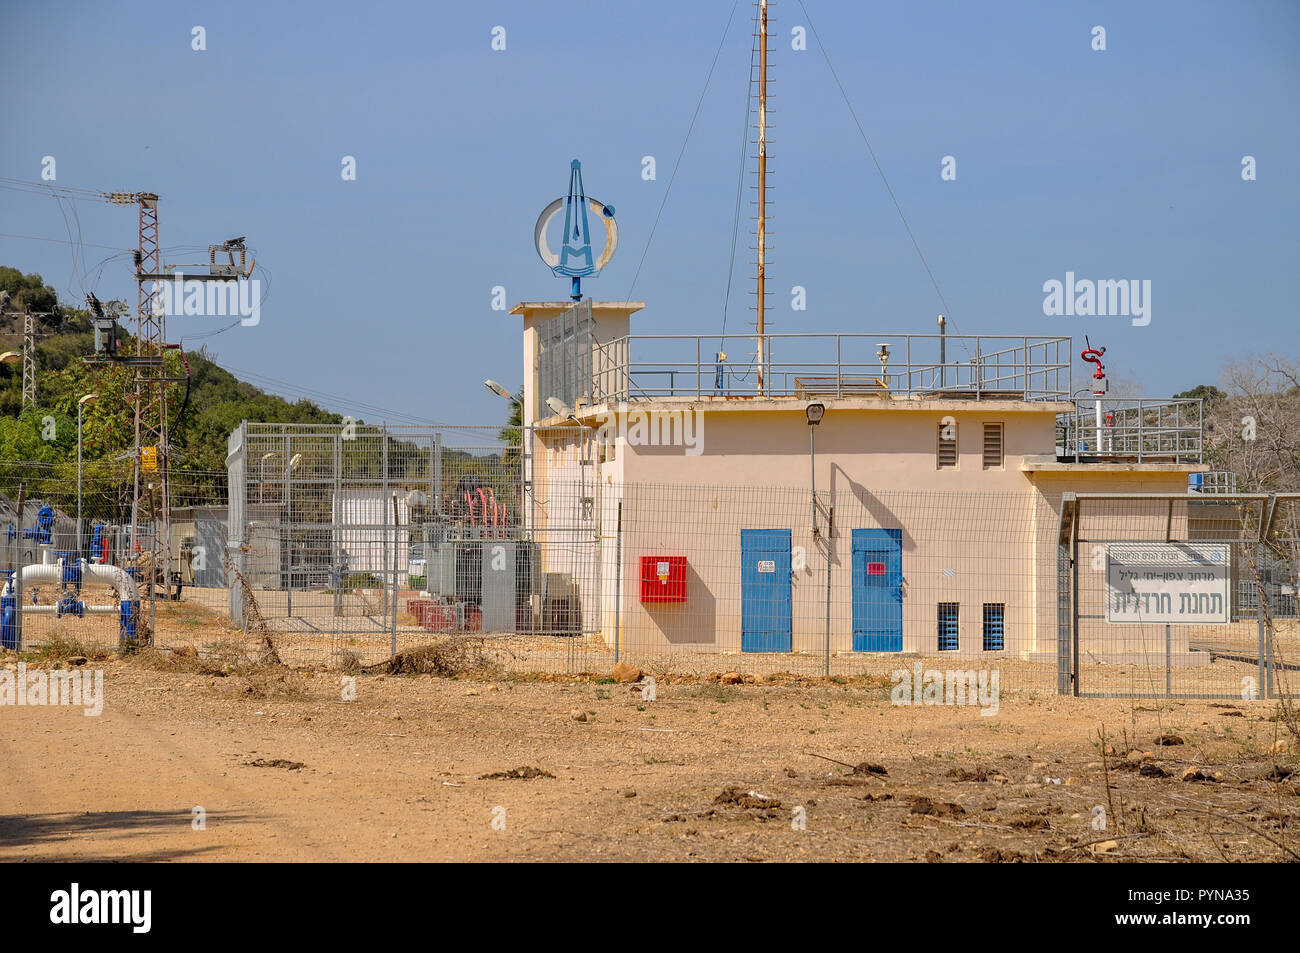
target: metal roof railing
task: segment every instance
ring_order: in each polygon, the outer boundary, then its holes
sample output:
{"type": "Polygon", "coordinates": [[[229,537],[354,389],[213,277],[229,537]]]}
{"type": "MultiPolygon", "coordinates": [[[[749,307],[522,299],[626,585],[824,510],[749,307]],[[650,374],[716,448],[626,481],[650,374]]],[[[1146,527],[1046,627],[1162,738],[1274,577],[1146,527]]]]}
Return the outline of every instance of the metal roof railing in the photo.
{"type": "Polygon", "coordinates": [[[765,334],[762,365],[754,358],[745,363],[723,355],[728,346],[751,344],[747,337],[709,335],[627,335],[593,347],[591,398],[596,403],[672,397],[709,398],[840,398],[871,395],[890,397],[946,397],[976,399],[1069,400],[1073,392],[1070,337],[856,333],[852,334],[765,334]]]}
{"type": "Polygon", "coordinates": [[[1128,460],[1140,462],[1201,463],[1203,458],[1204,428],[1202,399],[1189,398],[1093,398],[1078,399],[1075,412],[1057,415],[1059,457],[1077,462],[1091,460],[1128,460]]]}

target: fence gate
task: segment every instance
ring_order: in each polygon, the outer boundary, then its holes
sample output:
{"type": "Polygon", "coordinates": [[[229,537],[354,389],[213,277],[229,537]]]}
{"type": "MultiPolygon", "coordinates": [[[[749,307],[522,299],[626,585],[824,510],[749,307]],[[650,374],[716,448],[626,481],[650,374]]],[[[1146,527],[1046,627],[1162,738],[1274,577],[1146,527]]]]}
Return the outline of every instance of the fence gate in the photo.
{"type": "Polygon", "coordinates": [[[1088,697],[1267,698],[1290,693],[1287,674],[1300,671],[1300,621],[1296,619],[1297,517],[1300,513],[1300,495],[1228,494],[1063,494],[1057,560],[1058,692],[1088,697]]]}

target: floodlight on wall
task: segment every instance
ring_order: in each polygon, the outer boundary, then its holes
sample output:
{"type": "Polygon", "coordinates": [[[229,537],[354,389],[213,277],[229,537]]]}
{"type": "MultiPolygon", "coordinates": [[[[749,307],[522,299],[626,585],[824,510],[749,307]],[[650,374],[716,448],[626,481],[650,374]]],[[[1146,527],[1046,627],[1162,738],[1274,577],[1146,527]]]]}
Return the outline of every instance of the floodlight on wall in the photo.
{"type": "Polygon", "coordinates": [[[549,397],[544,401],[555,415],[567,418],[573,416],[573,409],[561,400],[555,397],[549,397]]]}

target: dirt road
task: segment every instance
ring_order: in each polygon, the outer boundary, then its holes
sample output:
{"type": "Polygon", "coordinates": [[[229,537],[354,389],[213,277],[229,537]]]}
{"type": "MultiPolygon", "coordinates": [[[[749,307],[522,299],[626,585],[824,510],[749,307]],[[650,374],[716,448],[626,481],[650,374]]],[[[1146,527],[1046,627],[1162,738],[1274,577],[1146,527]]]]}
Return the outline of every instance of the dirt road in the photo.
{"type": "Polygon", "coordinates": [[[1291,763],[1269,703],[1133,703],[1005,693],[996,717],[973,708],[895,707],[879,684],[659,684],[654,702],[634,686],[590,680],[546,682],[359,675],[355,700],[345,700],[339,674],[284,671],[262,682],[153,670],[116,659],[88,663],[105,671],[105,703],[98,718],[69,707],[0,707],[0,860],[927,860],[1281,859],[1300,846],[1298,779],[1262,780],[1275,762],[1291,763]],[[1104,722],[1115,750],[1103,768],[1096,730],[1104,722]],[[836,765],[813,755],[881,765],[885,774],[836,765]],[[554,777],[483,778],[529,766],[554,777]],[[1209,781],[1183,781],[1185,769],[1203,764],[1209,781]],[[1161,734],[1181,737],[1178,746],[1154,746],[1161,734]],[[1137,750],[1132,766],[1118,767],[1131,747],[1137,750]]]}

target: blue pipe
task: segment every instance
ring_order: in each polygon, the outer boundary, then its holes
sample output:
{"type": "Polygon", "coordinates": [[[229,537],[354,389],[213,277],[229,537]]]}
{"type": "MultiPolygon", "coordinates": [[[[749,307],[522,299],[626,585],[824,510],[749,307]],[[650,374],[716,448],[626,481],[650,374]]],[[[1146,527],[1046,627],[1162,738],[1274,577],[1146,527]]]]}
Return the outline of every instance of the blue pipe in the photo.
{"type": "Polygon", "coordinates": [[[120,642],[135,642],[137,633],[137,621],[141,604],[138,600],[134,601],[125,600],[120,603],[120,642]]]}

